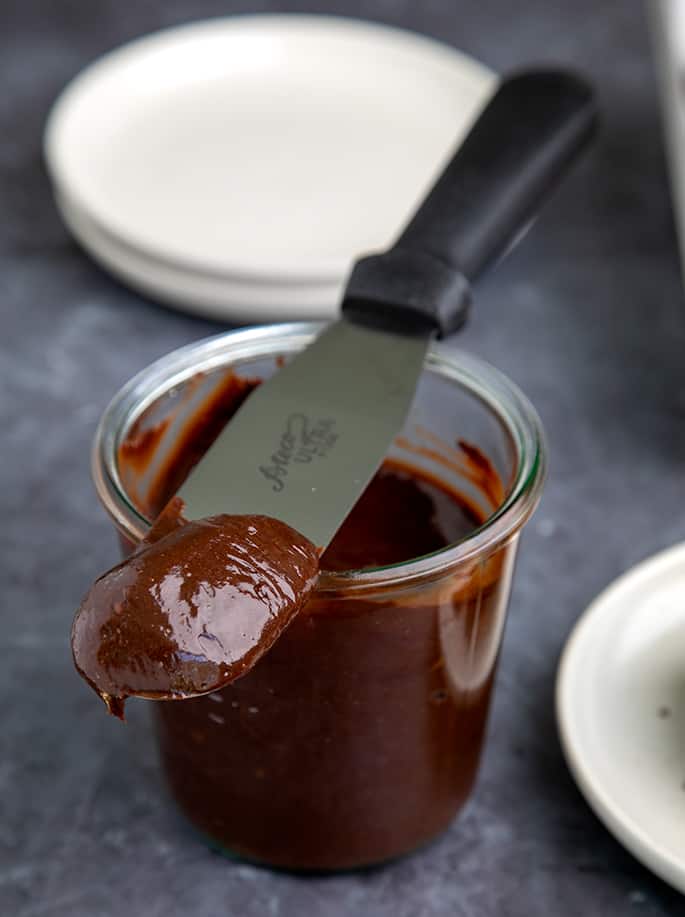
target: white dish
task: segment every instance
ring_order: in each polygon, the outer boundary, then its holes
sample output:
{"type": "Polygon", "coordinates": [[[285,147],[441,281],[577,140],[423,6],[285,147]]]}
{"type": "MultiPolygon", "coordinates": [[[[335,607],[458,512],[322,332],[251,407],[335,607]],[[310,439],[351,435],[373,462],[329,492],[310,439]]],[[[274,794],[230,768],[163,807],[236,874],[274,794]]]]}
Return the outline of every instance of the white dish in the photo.
{"type": "Polygon", "coordinates": [[[165,299],[234,317],[240,303],[257,319],[264,300],[283,309],[278,317],[312,317],[311,305],[298,306],[300,294],[310,303],[320,299],[316,315],[333,315],[350,262],[361,253],[386,247],[406,221],[444,161],[494,89],[497,77],[483,65],[436,41],[394,28],[336,17],[266,15],[217,19],[174,28],[148,36],[107,54],[76,77],[56,101],[45,128],[45,158],[58,198],[90,228],[69,221],[76,236],[125,280],[165,299]],[[192,277],[189,300],[176,281],[183,272],[192,277]]]}
{"type": "Polygon", "coordinates": [[[594,811],[626,848],[663,879],[685,893],[685,543],[662,553],[636,566],[604,591],[585,612],[569,638],[561,660],[557,682],[557,717],[565,756],[579,786],[594,811]]]}
{"type": "Polygon", "coordinates": [[[55,196],[56,204],[64,222],[86,251],[104,268],[144,294],[184,311],[245,324],[260,322],[283,321],[285,315],[301,321],[333,316],[339,297],[339,282],[323,280],[305,284],[286,280],[270,281],[192,271],[174,263],[151,257],[130,246],[102,228],[67,197],[55,196]]]}

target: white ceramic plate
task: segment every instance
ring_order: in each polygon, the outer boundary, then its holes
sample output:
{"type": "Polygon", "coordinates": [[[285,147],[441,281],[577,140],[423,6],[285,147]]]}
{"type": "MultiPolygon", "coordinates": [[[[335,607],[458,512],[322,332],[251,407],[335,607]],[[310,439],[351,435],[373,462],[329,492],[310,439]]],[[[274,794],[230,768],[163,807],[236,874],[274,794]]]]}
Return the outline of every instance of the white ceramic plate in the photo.
{"type": "Polygon", "coordinates": [[[606,589],[587,610],[571,634],[562,657],[557,680],[557,715],[563,749],[578,785],[595,812],[626,848],[663,879],[685,893],[685,545],[680,545],[639,564],[606,589]]]}
{"type": "Polygon", "coordinates": [[[236,318],[241,307],[253,318],[331,316],[352,259],[364,252],[382,248],[391,242],[496,85],[495,75],[481,64],[433,40],[384,26],[333,17],[267,15],[218,19],[170,29],[138,40],[104,56],[75,78],[56,101],[45,129],[45,153],[48,170],[75,236],[101,260],[130,283],[175,304],[236,318]]]}
{"type": "Polygon", "coordinates": [[[304,284],[285,280],[273,282],[243,277],[192,271],[173,262],[154,258],[146,255],[101,227],[68,198],[56,195],[56,204],[66,225],[89,253],[101,266],[144,294],[182,310],[244,324],[282,321],[285,315],[302,320],[316,319],[328,314],[321,305],[331,303],[330,314],[335,312],[339,295],[339,282],[324,281],[304,284]]]}

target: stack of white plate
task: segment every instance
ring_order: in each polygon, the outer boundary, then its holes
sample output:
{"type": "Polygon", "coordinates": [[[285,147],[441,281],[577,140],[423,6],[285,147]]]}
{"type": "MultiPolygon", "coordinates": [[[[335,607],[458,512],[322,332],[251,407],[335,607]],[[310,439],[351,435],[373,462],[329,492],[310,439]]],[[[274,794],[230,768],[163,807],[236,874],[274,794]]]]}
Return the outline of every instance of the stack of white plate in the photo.
{"type": "Polygon", "coordinates": [[[163,31],[133,42],[102,57],[74,79],[56,101],[45,129],[45,157],[59,207],[73,234],[98,262],[135,288],[163,302],[206,315],[242,322],[333,316],[351,263],[359,254],[388,246],[496,85],[496,77],[484,66],[438,42],[404,31],[354,20],[309,16],[254,16],[216,19],[163,31]]]}

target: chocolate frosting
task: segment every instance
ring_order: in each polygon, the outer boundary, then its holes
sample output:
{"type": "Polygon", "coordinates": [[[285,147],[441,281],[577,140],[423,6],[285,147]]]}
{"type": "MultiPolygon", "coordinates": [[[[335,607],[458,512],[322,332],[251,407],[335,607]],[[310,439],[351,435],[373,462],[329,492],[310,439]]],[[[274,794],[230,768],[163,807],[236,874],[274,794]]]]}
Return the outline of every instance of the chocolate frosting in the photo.
{"type": "Polygon", "coordinates": [[[244,674],[268,650],[294,617],[315,585],[320,558],[314,545],[287,524],[269,517],[220,515],[184,524],[178,515],[162,517],[140,548],[129,558],[98,578],[83,600],[74,620],[72,631],[72,651],[77,670],[106,703],[111,713],[123,718],[124,700],[131,695],[168,700],[192,697],[218,689],[244,674]]]}

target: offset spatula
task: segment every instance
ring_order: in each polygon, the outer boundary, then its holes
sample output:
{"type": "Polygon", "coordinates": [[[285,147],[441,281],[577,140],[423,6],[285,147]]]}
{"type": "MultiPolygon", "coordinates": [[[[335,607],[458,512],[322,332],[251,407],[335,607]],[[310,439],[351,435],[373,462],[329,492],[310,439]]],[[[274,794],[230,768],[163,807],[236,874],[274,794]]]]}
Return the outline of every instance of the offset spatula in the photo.
{"type": "Polygon", "coordinates": [[[188,520],[219,513],[268,515],[287,522],[323,549],[329,542],[376,471],[407,416],[429,344],[434,337],[444,337],[458,330],[465,320],[470,300],[470,282],[508,248],[530,221],[544,197],[592,135],[597,117],[592,91],[579,78],[561,71],[526,72],[503,81],[416,214],[390,250],[360,259],[353,267],[344,296],[341,319],[326,327],[315,341],[251,394],[180,489],[188,520]]]}

